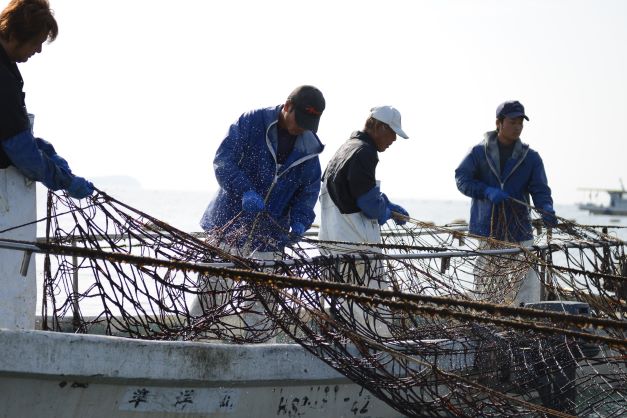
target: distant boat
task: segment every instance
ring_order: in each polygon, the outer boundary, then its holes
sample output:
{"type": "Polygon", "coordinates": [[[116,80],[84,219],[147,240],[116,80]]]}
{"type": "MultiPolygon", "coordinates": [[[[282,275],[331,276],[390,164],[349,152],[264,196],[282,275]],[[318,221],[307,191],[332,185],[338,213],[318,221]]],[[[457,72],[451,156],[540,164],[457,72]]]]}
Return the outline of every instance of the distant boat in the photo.
{"type": "Polygon", "coordinates": [[[586,188],[579,189],[594,192],[605,192],[609,194],[610,198],[609,204],[608,206],[592,203],[582,203],[578,205],[579,209],[588,211],[593,214],[606,215],[627,216],[627,193],[621,179],[621,189],[608,189],[586,188]]]}

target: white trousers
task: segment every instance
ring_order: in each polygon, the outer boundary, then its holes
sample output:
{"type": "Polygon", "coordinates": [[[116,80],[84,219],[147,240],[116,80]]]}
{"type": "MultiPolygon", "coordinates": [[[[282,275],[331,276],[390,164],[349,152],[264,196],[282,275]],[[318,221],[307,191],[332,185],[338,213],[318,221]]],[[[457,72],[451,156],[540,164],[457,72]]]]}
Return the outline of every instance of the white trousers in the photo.
{"type": "MultiPolygon", "coordinates": [[[[382,253],[381,248],[366,245],[370,243],[381,244],[381,232],[377,220],[368,218],[361,212],[346,214],[342,214],[331,198],[324,183],[319,198],[321,206],[321,217],[318,238],[322,241],[340,241],[361,244],[355,245],[320,243],[320,251],[322,255],[333,256],[348,254],[357,255],[361,250],[370,253],[382,253]]],[[[374,261],[364,262],[357,259],[349,270],[343,262],[338,262],[334,269],[344,276],[342,280],[346,283],[364,285],[370,288],[387,290],[391,287],[385,276],[384,266],[381,261],[374,261]],[[348,276],[349,271],[354,272],[360,280],[348,276]],[[366,264],[370,267],[366,271],[366,264]]],[[[360,325],[381,337],[387,337],[391,335],[386,324],[376,319],[370,310],[391,321],[391,315],[388,309],[382,306],[364,311],[359,304],[347,301],[339,303],[330,298],[331,309],[344,311],[344,315],[351,316],[360,325]]],[[[324,309],[326,304],[322,303],[324,309]]]]}
{"type": "MultiPolygon", "coordinates": [[[[502,257],[478,257],[474,270],[474,287],[473,295],[475,299],[494,303],[505,304],[518,307],[527,303],[540,301],[542,285],[536,269],[530,266],[522,254],[518,259],[512,256],[502,257]]],[[[533,245],[533,240],[518,243],[523,246],[533,245]]],[[[479,249],[489,249],[489,244],[482,244],[479,249]]]]}
{"type": "MultiPolygon", "coordinates": [[[[270,337],[276,328],[271,320],[267,315],[262,302],[254,296],[252,290],[244,283],[238,283],[228,278],[201,274],[198,278],[198,289],[201,293],[192,302],[189,311],[191,315],[197,317],[207,313],[218,316],[218,322],[209,327],[223,328],[222,334],[227,327],[231,329],[230,333],[233,337],[250,338],[257,340],[273,341],[270,337]]],[[[243,253],[239,248],[230,248],[221,244],[220,248],[234,255],[245,257],[252,257],[258,260],[269,261],[282,258],[280,253],[270,252],[243,253]]],[[[270,298],[267,302],[273,311],[276,305],[270,298]]]]}
{"type": "MultiPolygon", "coordinates": [[[[239,285],[231,279],[223,277],[211,276],[200,274],[198,280],[198,290],[205,293],[193,299],[189,311],[191,315],[196,316],[202,315],[206,311],[224,305],[233,305],[229,299],[236,292],[239,285]]],[[[257,252],[253,254],[243,254],[238,248],[231,248],[221,245],[221,249],[229,252],[234,255],[245,257],[251,256],[258,260],[270,261],[276,259],[281,256],[273,252],[257,252]]],[[[254,307],[263,310],[261,303],[257,300],[254,307]]],[[[235,306],[229,306],[233,311],[237,311],[239,307],[235,306]]]]}

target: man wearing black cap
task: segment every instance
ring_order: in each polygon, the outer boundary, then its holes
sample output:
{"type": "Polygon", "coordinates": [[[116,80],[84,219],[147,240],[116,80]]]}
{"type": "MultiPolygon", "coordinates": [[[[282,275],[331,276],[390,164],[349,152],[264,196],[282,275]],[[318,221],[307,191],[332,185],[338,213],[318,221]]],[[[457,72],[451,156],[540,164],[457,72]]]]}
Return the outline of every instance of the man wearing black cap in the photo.
{"type": "MultiPolygon", "coordinates": [[[[538,153],[520,140],[524,120],[529,120],[521,103],[517,101],[507,101],[497,106],[496,117],[496,130],[485,133],[483,142],[472,148],[455,171],[455,176],[458,189],[464,194],[472,198],[469,228],[470,233],[503,241],[516,242],[526,245],[533,243],[533,237],[529,206],[515,202],[517,200],[529,204],[531,195],[534,206],[538,208],[546,225],[551,227],[557,224],[550,190],[541,157],[538,153]]],[[[540,296],[540,284],[537,276],[532,270],[522,282],[517,293],[512,296],[514,304],[539,300],[540,296]]]]}
{"type": "Polygon", "coordinates": [[[223,240],[229,241],[231,245],[240,248],[247,244],[250,250],[265,251],[279,251],[288,240],[299,238],[311,225],[315,217],[314,207],[320,188],[321,169],[318,156],[324,148],[316,134],[325,103],[322,93],[316,87],[305,85],[297,88],[290,94],[284,104],[274,107],[255,110],[243,114],[231,127],[218,149],[214,159],[214,169],[220,188],[199,222],[204,230],[211,233],[219,233],[223,240]]]}
{"type": "MultiPolygon", "coordinates": [[[[308,85],[296,87],[282,105],[250,111],[244,114],[233,124],[217,150],[214,160],[214,169],[220,188],[201,218],[200,225],[208,234],[209,240],[234,254],[264,259],[271,259],[276,252],[281,252],[286,244],[298,240],[311,225],[315,219],[314,207],[319,193],[321,181],[321,171],[319,156],[324,147],[316,134],[321,116],[325,108],[325,99],[318,88],[308,85]]],[[[211,289],[215,289],[216,278],[206,278],[201,286],[206,288],[208,296],[199,301],[201,305],[216,305],[209,300],[211,289]]],[[[191,310],[196,315],[199,307],[197,302],[191,310]]]]}

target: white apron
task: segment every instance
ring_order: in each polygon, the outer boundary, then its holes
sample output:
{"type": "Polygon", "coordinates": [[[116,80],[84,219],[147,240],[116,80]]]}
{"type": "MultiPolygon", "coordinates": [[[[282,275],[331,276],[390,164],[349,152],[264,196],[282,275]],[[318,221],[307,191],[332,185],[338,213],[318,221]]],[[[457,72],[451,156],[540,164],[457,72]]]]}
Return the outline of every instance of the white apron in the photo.
{"type": "MultiPolygon", "coordinates": [[[[320,243],[320,252],[324,255],[332,255],[356,253],[362,251],[381,253],[381,248],[366,245],[370,243],[381,244],[381,238],[380,227],[377,220],[368,218],[361,212],[349,214],[342,214],[331,198],[324,183],[321,188],[321,193],[319,198],[321,205],[321,218],[318,238],[322,241],[340,241],[363,244],[364,245],[355,245],[320,243]]],[[[386,324],[376,320],[374,316],[367,314],[362,308],[360,304],[344,300],[334,301],[332,297],[329,302],[321,302],[324,310],[328,309],[327,303],[335,306],[331,309],[339,310],[344,315],[350,315],[366,330],[374,330],[378,336],[387,337],[391,334],[386,324]]],[[[371,288],[382,289],[389,289],[382,263],[378,261],[375,267],[370,269],[370,277],[366,272],[363,262],[355,261],[354,270],[363,282],[356,284],[366,285],[371,288]]],[[[379,315],[390,318],[391,314],[387,307],[380,306],[375,309],[379,315]]],[[[347,277],[343,280],[349,283],[355,283],[353,279],[347,277]]],[[[338,264],[339,271],[345,271],[342,266],[338,264]]]]}
{"type": "MultiPolygon", "coordinates": [[[[381,243],[381,235],[379,226],[377,220],[368,218],[361,212],[349,214],[342,214],[330,197],[325,184],[323,182],[319,199],[321,206],[321,218],[318,236],[319,239],[325,241],[342,241],[356,243],[373,243],[377,244],[381,243]]],[[[349,253],[365,249],[369,251],[381,252],[380,248],[365,245],[361,246],[349,246],[322,244],[321,249],[329,253],[334,254],[349,253]]]]}

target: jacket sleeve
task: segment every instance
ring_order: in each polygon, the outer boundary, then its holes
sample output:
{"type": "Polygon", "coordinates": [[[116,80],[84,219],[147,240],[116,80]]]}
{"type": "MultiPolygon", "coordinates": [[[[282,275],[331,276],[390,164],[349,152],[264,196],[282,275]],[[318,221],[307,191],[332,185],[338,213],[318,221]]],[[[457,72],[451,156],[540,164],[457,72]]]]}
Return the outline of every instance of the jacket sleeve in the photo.
{"type": "Polygon", "coordinates": [[[249,134],[252,114],[248,113],[241,116],[238,121],[231,125],[227,135],[222,142],[217,151],[213,162],[216,178],[220,186],[229,193],[238,196],[242,196],[247,190],[253,190],[251,182],[239,166],[239,162],[246,151],[250,135],[249,134]]]}
{"type": "Polygon", "coordinates": [[[291,225],[297,222],[305,226],[305,230],[309,229],[315,218],[314,208],[317,201],[321,185],[321,169],[319,160],[316,156],[315,161],[311,162],[313,166],[310,174],[306,177],[301,186],[293,196],[290,202],[290,221],[291,225]]]}
{"type": "MultiPolygon", "coordinates": [[[[70,171],[58,166],[57,163],[38,147],[37,141],[29,130],[26,130],[2,142],[2,146],[5,152],[13,164],[23,175],[32,180],[41,182],[48,188],[53,190],[66,189],[70,186],[73,176],[70,171]]],[[[49,146],[48,150],[54,152],[52,145],[46,142],[49,146]]]]}
{"type": "Polygon", "coordinates": [[[386,195],[380,192],[379,186],[376,186],[356,199],[356,203],[366,217],[379,220],[386,212],[389,202],[386,195]]]}
{"type": "Polygon", "coordinates": [[[59,167],[65,170],[72,175],[72,172],[66,160],[62,157],[57,154],[55,149],[51,143],[43,139],[39,138],[35,138],[36,143],[38,148],[47,156],[59,167]]]}
{"type": "Polygon", "coordinates": [[[485,197],[485,191],[488,185],[478,179],[480,170],[479,164],[473,148],[462,161],[455,171],[455,179],[458,190],[465,195],[472,198],[481,199],[485,197]]]}
{"type": "Polygon", "coordinates": [[[547,206],[553,206],[553,200],[551,194],[551,190],[549,186],[542,159],[537,153],[537,157],[532,170],[528,188],[530,194],[536,207],[543,208],[547,206]]]}

